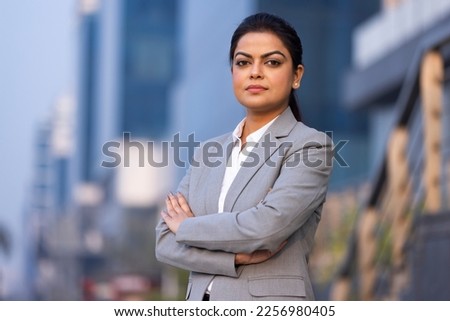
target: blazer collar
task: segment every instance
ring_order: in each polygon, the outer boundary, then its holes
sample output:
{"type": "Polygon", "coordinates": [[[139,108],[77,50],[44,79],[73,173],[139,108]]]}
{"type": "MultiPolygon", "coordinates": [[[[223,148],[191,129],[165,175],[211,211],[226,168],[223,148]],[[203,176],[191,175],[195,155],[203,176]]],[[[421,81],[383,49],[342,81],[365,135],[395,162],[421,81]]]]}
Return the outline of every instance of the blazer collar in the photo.
{"type": "Polygon", "coordinates": [[[270,132],[274,137],[279,138],[285,137],[288,136],[298,121],[295,118],[290,107],[288,106],[280,115],[268,129],[267,132],[270,132]]]}

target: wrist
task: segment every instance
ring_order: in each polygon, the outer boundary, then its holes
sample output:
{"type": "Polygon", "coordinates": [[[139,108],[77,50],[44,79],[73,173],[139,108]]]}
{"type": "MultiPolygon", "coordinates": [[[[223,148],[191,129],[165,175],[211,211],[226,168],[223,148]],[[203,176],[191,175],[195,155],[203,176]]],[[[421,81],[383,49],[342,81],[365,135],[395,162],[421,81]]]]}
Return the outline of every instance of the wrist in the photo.
{"type": "Polygon", "coordinates": [[[242,264],[239,253],[237,253],[236,255],[235,253],[234,262],[234,263],[236,267],[242,264]]]}

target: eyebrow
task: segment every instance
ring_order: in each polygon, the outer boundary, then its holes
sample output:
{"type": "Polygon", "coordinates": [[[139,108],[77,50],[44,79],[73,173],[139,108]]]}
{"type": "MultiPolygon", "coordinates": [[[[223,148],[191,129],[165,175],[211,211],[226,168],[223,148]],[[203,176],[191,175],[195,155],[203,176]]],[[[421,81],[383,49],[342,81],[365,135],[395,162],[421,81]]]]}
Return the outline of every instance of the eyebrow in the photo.
{"type": "MultiPolygon", "coordinates": [[[[262,55],[261,54],[261,58],[265,58],[275,54],[278,54],[286,58],[286,55],[282,53],[282,52],[278,50],[274,50],[266,53],[262,55]]],[[[252,54],[251,56],[250,54],[240,51],[236,53],[234,57],[236,58],[236,56],[240,54],[246,57],[251,58],[252,58],[252,54]]]]}

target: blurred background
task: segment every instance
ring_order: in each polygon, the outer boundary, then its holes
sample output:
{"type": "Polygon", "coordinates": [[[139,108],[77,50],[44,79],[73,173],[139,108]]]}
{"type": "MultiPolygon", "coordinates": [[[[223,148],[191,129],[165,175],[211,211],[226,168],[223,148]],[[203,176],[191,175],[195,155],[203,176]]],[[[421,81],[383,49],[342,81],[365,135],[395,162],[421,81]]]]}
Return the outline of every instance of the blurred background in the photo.
{"type": "MultiPolygon", "coordinates": [[[[163,141],[172,141],[176,133],[185,142],[192,133],[198,142],[231,131],[245,114],[233,96],[227,53],[232,32],[244,17],[263,10],[286,18],[296,29],[303,42],[306,73],[298,94],[305,123],[332,135],[337,152],[327,200],[310,263],[318,300],[450,300],[450,151],[449,122],[450,1],[446,0],[213,0],[82,0],[0,1],[0,105],[0,179],[0,300],[183,300],[187,273],[156,262],[154,254],[154,229],[167,191],[175,188],[186,169],[171,163],[163,168],[140,163],[142,154],[156,161],[165,151],[163,141]],[[114,151],[129,160],[129,166],[105,167],[101,163],[112,159],[105,154],[104,143],[121,143],[114,151]],[[130,138],[128,143],[122,142],[125,134],[130,138]]],[[[182,160],[190,156],[183,150],[182,160]]]]}

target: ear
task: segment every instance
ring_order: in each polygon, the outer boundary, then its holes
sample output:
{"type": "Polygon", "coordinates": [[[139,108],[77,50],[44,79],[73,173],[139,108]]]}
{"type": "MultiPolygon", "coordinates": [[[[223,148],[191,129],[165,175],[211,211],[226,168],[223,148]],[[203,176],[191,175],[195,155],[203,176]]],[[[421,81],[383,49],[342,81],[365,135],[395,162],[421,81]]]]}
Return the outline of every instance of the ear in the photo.
{"type": "Polygon", "coordinates": [[[304,73],[304,66],[301,64],[299,64],[294,72],[294,80],[292,86],[292,87],[294,90],[299,88],[301,83],[302,78],[304,73]]]}

